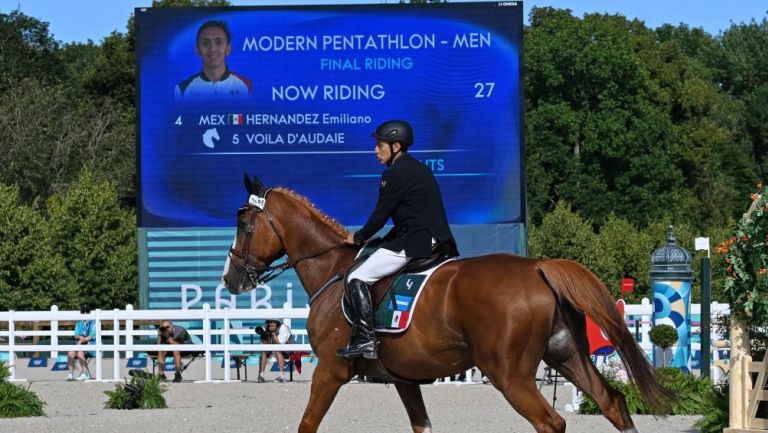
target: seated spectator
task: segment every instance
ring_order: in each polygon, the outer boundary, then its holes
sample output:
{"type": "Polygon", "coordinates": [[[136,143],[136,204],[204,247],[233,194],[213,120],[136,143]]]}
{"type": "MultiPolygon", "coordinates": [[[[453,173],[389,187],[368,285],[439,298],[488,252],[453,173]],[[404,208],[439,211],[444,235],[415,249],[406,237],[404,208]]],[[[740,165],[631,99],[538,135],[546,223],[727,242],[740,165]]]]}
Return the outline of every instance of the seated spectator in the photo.
{"type": "MultiPolygon", "coordinates": [[[[158,337],[157,344],[191,344],[191,338],[185,328],[179,325],[174,325],[170,320],[164,320],[161,324],[157,331],[158,337]]],[[[180,351],[172,351],[176,370],[173,382],[182,382],[182,377],[181,373],[183,370],[180,351]]],[[[164,372],[165,368],[166,351],[158,351],[157,359],[158,363],[158,374],[164,382],[166,379],[164,372]]]]}
{"type": "MultiPolygon", "coordinates": [[[[92,378],[87,364],[86,351],[68,351],[68,364],[69,372],[67,378],[68,381],[79,380],[88,380],[92,378]],[[75,373],[75,358],[79,360],[80,368],[80,372],[77,376],[75,373]]],[[[75,345],[95,345],[96,331],[95,320],[88,320],[84,319],[76,322],[74,333],[75,345]]],[[[88,304],[82,304],[80,311],[81,314],[90,314],[91,308],[88,304]]],[[[88,357],[95,357],[95,352],[91,351],[87,351],[88,357]]]]}
{"type": "MultiPolygon", "coordinates": [[[[288,344],[294,342],[294,338],[288,325],[283,324],[277,320],[271,319],[266,321],[266,329],[261,328],[260,326],[256,328],[256,333],[260,335],[261,343],[268,344],[288,344]]],[[[279,368],[279,374],[275,380],[277,382],[285,382],[284,371],[286,358],[291,355],[287,352],[279,351],[275,353],[279,368]]],[[[264,372],[267,364],[267,359],[274,353],[270,351],[265,351],[261,353],[259,368],[258,382],[265,382],[264,372]]]]}

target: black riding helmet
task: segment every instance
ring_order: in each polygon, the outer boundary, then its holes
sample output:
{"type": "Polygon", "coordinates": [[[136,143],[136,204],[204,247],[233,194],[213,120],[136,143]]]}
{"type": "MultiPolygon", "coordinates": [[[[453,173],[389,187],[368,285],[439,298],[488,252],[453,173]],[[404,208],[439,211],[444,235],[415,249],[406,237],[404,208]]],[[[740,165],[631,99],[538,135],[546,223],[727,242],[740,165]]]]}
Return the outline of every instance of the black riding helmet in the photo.
{"type": "Polygon", "coordinates": [[[395,153],[393,149],[393,144],[398,141],[406,152],[414,140],[413,128],[408,122],[401,120],[389,120],[379,125],[375,131],[371,135],[374,139],[389,143],[391,152],[391,156],[386,165],[391,165],[395,157],[395,153]]]}

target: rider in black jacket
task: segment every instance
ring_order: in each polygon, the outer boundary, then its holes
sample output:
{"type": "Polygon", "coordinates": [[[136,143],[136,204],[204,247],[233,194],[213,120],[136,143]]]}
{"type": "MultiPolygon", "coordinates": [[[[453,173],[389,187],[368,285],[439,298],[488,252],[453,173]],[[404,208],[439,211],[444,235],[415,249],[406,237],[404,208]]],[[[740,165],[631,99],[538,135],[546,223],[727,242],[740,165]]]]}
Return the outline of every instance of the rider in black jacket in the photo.
{"type": "Polygon", "coordinates": [[[384,238],[385,243],[361,265],[347,276],[347,289],[353,310],[353,333],[347,348],[337,350],[339,356],[350,358],[360,356],[374,360],[377,355],[377,344],[373,330],[370,285],[382,278],[398,271],[414,258],[429,258],[436,247],[451,257],[459,254],[447,220],[446,213],[437,182],[430,169],[407,153],[408,148],[413,142],[413,130],[409,122],[393,120],[382,123],[372,135],[376,142],[375,153],[379,162],[389,167],[382,174],[379,190],[379,198],[374,210],[365,225],[355,233],[349,235],[346,241],[351,244],[362,244],[382,228],[391,217],[394,225],[384,238]]]}

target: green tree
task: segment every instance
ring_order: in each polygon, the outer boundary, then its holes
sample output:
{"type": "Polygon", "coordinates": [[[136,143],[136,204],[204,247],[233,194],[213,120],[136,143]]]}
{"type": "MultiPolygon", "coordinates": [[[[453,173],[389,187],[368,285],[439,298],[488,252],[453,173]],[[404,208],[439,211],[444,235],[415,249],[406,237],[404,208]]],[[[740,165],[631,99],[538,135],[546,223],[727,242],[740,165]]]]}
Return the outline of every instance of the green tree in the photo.
{"type": "Polygon", "coordinates": [[[568,203],[562,201],[556,204],[554,211],[545,216],[540,226],[530,228],[529,233],[529,252],[531,257],[540,258],[564,258],[576,260],[588,267],[593,267],[596,261],[595,248],[597,239],[592,229],[590,222],[583,220],[579,214],[572,211],[568,203]]]}
{"type": "Polygon", "coordinates": [[[610,215],[601,226],[595,247],[597,256],[596,264],[593,270],[606,284],[615,298],[619,298],[621,294],[621,279],[626,278],[631,278],[635,280],[635,290],[624,297],[629,302],[637,302],[644,297],[649,297],[649,283],[650,259],[649,240],[647,234],[625,219],[610,215]]]}
{"type": "Polygon", "coordinates": [[[722,79],[723,90],[736,97],[741,97],[750,94],[763,85],[768,81],[768,18],[764,18],[760,21],[753,20],[748,23],[734,24],[722,34],[721,43],[724,50],[721,68],[724,72],[722,79]]]}
{"type": "Polygon", "coordinates": [[[23,78],[33,78],[45,83],[55,83],[59,81],[63,71],[63,66],[59,60],[57,53],[59,48],[58,42],[48,33],[48,23],[39,20],[25,15],[18,10],[14,10],[9,14],[0,14],[0,93],[6,91],[23,78]]]}
{"type": "Polygon", "coordinates": [[[44,234],[45,222],[36,209],[21,202],[18,187],[0,184],[0,310],[48,310],[53,303],[63,307],[71,306],[74,295],[74,280],[65,267],[63,258],[52,249],[44,234]]]}
{"type": "Polygon", "coordinates": [[[130,112],[122,110],[103,99],[80,99],[63,85],[46,86],[35,80],[23,80],[12,89],[0,95],[0,106],[14,108],[0,111],[0,142],[4,143],[3,150],[0,154],[0,183],[18,184],[23,201],[30,202],[36,197],[46,198],[55,191],[63,189],[76,177],[82,168],[86,168],[116,182],[119,186],[121,197],[133,197],[133,175],[135,168],[135,140],[130,112]]]}
{"type": "Polygon", "coordinates": [[[56,253],[63,257],[66,268],[75,278],[77,289],[77,298],[99,308],[123,308],[127,303],[136,304],[138,294],[135,213],[121,208],[115,184],[111,182],[99,181],[94,174],[86,170],[82,172],[75,183],[71,184],[65,193],[55,194],[48,200],[47,207],[49,217],[46,226],[46,236],[56,253]]]}
{"type": "Polygon", "coordinates": [[[93,61],[93,67],[86,69],[89,73],[85,81],[84,86],[88,93],[92,95],[107,97],[127,107],[134,107],[136,94],[135,87],[135,54],[134,39],[132,35],[128,35],[117,32],[113,32],[102,41],[100,48],[93,61]]]}
{"type": "Polygon", "coordinates": [[[610,213],[639,225],[666,216],[682,221],[704,208],[706,217],[694,220],[699,229],[722,225],[738,211],[733,203],[745,184],[752,184],[755,178],[754,155],[739,134],[743,124],[733,114],[738,105],[730,102],[712,79],[722,75],[700,60],[707,52],[719,53],[717,42],[701,31],[667,27],[657,32],[648,29],[641,22],[616,15],[587,14],[581,19],[572,16],[569,10],[534,7],[525,37],[526,79],[526,149],[527,185],[531,220],[535,223],[562,198],[587,218],[600,226],[610,213]]]}

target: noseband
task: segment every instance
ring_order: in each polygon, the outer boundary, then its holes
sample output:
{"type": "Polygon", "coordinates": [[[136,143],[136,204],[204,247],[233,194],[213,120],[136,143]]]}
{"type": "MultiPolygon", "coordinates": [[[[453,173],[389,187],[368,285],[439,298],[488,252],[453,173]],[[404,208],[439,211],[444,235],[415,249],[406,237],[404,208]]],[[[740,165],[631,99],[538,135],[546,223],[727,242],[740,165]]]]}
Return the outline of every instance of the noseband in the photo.
{"type": "Polygon", "coordinates": [[[255,231],[255,222],[258,215],[263,214],[283,247],[285,249],[285,242],[266,207],[266,197],[272,188],[264,188],[257,194],[252,194],[244,205],[238,209],[238,214],[249,210],[253,211],[247,224],[241,224],[238,220],[238,228],[243,228],[246,234],[246,238],[241,252],[230,246],[229,253],[230,263],[240,272],[245,274],[254,288],[276,278],[287,270],[295,267],[302,261],[320,256],[334,249],[344,245],[343,243],[335,244],[319,251],[293,260],[289,258],[283,263],[273,266],[269,263],[250,263],[250,244],[255,231]],[[243,265],[239,266],[233,258],[235,257],[242,261],[243,265]]]}

